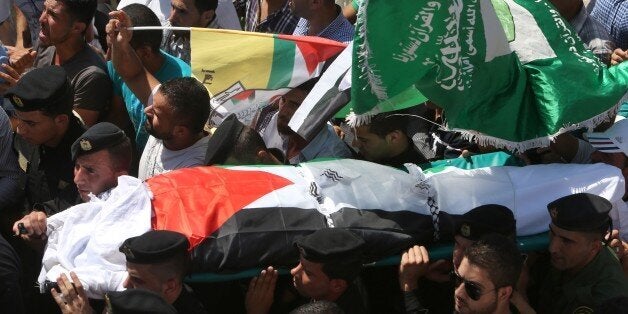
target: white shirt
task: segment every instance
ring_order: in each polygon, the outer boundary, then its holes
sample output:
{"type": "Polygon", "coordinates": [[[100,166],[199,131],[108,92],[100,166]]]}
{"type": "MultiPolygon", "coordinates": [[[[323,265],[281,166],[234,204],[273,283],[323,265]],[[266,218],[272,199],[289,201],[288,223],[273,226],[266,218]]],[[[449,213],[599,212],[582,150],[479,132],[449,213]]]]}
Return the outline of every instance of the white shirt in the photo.
{"type": "MultiPolygon", "coordinates": [[[[219,0],[216,12],[217,24],[223,29],[228,29],[241,30],[241,28],[237,14],[234,6],[232,0],[219,0]]],[[[151,9],[157,16],[163,26],[167,26],[167,22],[171,9],[171,2],[166,0],[121,0],[117,7],[118,10],[132,3],[137,3],[145,5],[151,9]]]]}
{"type": "Polygon", "coordinates": [[[156,175],[178,169],[203,165],[208,144],[209,137],[205,136],[189,147],[181,150],[173,151],[168,149],[163,146],[163,141],[150,135],[141,157],[138,174],[139,180],[145,180],[156,175]]]}

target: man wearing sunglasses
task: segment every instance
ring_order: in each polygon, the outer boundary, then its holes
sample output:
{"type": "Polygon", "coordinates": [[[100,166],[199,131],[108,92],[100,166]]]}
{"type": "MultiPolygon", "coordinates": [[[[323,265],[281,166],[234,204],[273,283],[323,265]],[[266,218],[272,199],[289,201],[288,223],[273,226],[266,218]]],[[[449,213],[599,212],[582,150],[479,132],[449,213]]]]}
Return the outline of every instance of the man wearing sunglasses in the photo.
{"type": "Polygon", "coordinates": [[[424,305],[433,310],[439,308],[438,312],[449,313],[453,312],[453,294],[452,269],[457,269],[462,261],[465,250],[485,235],[493,233],[499,234],[515,242],[516,224],[512,211],[505,206],[494,204],[487,204],[475,208],[460,216],[451,216],[454,230],[454,245],[452,257],[452,261],[446,260],[440,260],[430,263],[426,247],[416,246],[403,253],[399,271],[399,282],[407,305],[414,302],[418,296],[424,305]]]}
{"type": "MultiPolygon", "coordinates": [[[[587,313],[592,312],[594,308],[610,298],[621,296],[628,296],[628,281],[621,268],[616,255],[612,251],[604,242],[604,238],[611,225],[609,214],[612,206],[610,202],[599,196],[586,193],[580,193],[560,198],[549,204],[548,209],[551,218],[549,252],[550,257],[549,270],[545,272],[532,270],[532,278],[538,278],[539,285],[527,290],[531,293],[538,292],[538,299],[531,295],[531,301],[537,300],[537,310],[542,313],[573,312],[587,313]]],[[[543,263],[537,263],[541,268],[543,263]]]]}
{"type": "MultiPolygon", "coordinates": [[[[457,313],[510,313],[510,302],[522,268],[523,260],[515,242],[508,238],[498,234],[494,233],[485,235],[465,249],[459,265],[451,275],[455,280],[453,287],[455,298],[454,306],[457,313]]],[[[427,252],[422,247],[415,246],[402,255],[402,272],[403,266],[426,258],[427,252]]],[[[437,309],[433,307],[429,310],[421,305],[418,300],[411,295],[405,294],[406,313],[421,313],[437,309]]],[[[444,312],[445,308],[440,308],[435,312],[444,312]]]]}

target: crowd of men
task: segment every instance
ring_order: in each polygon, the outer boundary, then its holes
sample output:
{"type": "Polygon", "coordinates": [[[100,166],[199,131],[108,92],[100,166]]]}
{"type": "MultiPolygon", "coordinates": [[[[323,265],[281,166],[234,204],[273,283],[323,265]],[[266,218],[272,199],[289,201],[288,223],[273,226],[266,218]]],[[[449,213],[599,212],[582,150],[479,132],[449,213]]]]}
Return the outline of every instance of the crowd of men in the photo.
{"type": "MultiPolygon", "coordinates": [[[[491,313],[563,313],[619,313],[628,311],[628,243],[614,230],[609,214],[613,204],[598,195],[580,193],[563,197],[546,205],[550,219],[548,249],[541,252],[521,252],[516,237],[516,222],[510,208],[494,204],[480,206],[459,217],[451,217],[453,249],[452,259],[432,261],[427,247],[417,244],[400,253],[400,265],[363,269],[364,240],[357,234],[340,228],[323,228],[293,243],[299,255],[299,263],[284,276],[271,264],[244,287],[239,282],[201,285],[194,292],[184,281],[190,271],[189,242],[184,235],[171,231],[152,231],[126,239],[118,248],[125,258],[128,276],[120,289],[96,298],[89,298],[78,275],[72,272],[33,289],[41,268],[44,249],[53,230],[47,223],[49,217],[81,203],[106,200],[125,175],[144,180],[172,170],[205,165],[296,164],[319,158],[358,158],[393,167],[492,152],[494,148],[480,146],[440,127],[446,120],[446,112],[429,102],[398,112],[380,113],[348,134],[338,121],[330,121],[309,141],[290,129],[288,122],[317,82],[316,78],[297,86],[268,106],[275,110],[263,124],[245,125],[232,114],[219,125],[209,125],[210,95],[200,82],[190,77],[190,32],[154,29],[133,32],[131,26],[170,26],[243,29],[247,31],[323,37],[345,43],[353,41],[355,20],[361,1],[355,0],[342,7],[332,0],[121,0],[3,0],[0,6],[0,39],[6,51],[7,63],[0,65],[0,93],[3,99],[0,117],[0,311],[11,313],[93,313],[106,309],[114,313],[201,313],[217,312],[276,313],[426,313],[430,312],[491,313]],[[225,296],[235,291],[241,297],[225,296]]],[[[628,59],[628,0],[550,0],[562,16],[570,23],[587,48],[609,67],[628,59]]],[[[628,143],[620,138],[628,134],[628,120],[618,115],[614,123],[604,123],[593,132],[575,132],[559,135],[548,148],[530,150],[517,156],[524,163],[603,163],[619,168],[628,179],[628,143]]]]}

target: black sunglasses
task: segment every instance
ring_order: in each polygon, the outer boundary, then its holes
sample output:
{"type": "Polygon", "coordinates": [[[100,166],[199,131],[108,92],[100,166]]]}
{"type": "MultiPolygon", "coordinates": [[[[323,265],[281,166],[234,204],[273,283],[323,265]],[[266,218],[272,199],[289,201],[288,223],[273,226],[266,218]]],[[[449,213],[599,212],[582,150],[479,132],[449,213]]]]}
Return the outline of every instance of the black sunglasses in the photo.
{"type": "Polygon", "coordinates": [[[488,291],[483,291],[478,284],[472,281],[468,281],[459,275],[456,270],[451,272],[452,279],[454,280],[456,289],[460,284],[464,283],[464,288],[466,293],[472,300],[477,301],[482,297],[480,296],[493,291],[497,289],[486,290],[488,291]]]}

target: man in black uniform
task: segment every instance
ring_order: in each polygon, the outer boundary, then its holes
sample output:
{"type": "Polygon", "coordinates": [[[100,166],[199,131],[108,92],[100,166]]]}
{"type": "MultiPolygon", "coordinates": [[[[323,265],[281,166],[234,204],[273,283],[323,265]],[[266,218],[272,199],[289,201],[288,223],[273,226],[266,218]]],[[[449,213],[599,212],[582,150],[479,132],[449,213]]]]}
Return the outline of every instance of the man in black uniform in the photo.
{"type": "Polygon", "coordinates": [[[613,206],[609,201],[599,196],[586,193],[579,193],[560,198],[547,205],[551,217],[549,250],[550,258],[548,271],[543,271],[544,265],[549,263],[537,262],[539,271],[531,271],[532,277],[537,282],[527,291],[538,296],[532,295],[530,299],[533,303],[536,299],[537,311],[544,313],[570,312],[579,313],[592,313],[595,307],[614,297],[628,297],[628,280],[623,273],[617,257],[606,244],[604,238],[611,225],[611,219],[608,214],[613,206]]]}
{"type": "MultiPolygon", "coordinates": [[[[25,191],[24,205],[20,208],[2,213],[7,222],[17,221],[24,213],[42,218],[63,210],[79,202],[77,189],[73,182],[73,162],[70,155],[70,146],[84,131],[81,123],[72,113],[74,92],[63,69],[57,66],[49,66],[28,72],[11,88],[3,96],[8,98],[16,110],[15,115],[17,119],[17,134],[14,138],[14,147],[17,153],[20,167],[26,174],[19,186],[25,191]]],[[[32,250],[21,241],[10,240],[22,260],[24,280],[31,289],[24,290],[25,304],[30,307],[43,303],[30,298],[38,298],[38,291],[33,290],[31,284],[37,276],[41,267],[41,242],[34,245],[36,250],[32,250]]],[[[41,312],[40,308],[27,308],[27,312],[41,312]]]]}
{"type": "Polygon", "coordinates": [[[15,108],[18,122],[14,146],[19,155],[19,162],[21,167],[27,174],[25,185],[26,194],[25,209],[28,213],[33,210],[42,211],[49,215],[59,212],[79,202],[77,189],[73,182],[73,173],[74,163],[71,158],[70,151],[70,146],[84,131],[82,124],[72,113],[73,103],[73,91],[64,70],[57,66],[50,66],[30,71],[21,78],[15,86],[9,89],[5,95],[11,102],[15,108]]]}
{"type": "Polygon", "coordinates": [[[124,284],[126,289],[140,288],[152,291],[160,295],[180,313],[207,313],[203,306],[193,295],[183,283],[183,279],[187,273],[189,262],[189,256],[188,252],[189,242],[185,236],[177,232],[164,230],[154,230],[139,236],[127,239],[119,249],[126,255],[128,276],[124,284]]]}
{"type": "MultiPolygon", "coordinates": [[[[300,295],[306,298],[305,302],[319,301],[323,300],[334,302],[346,313],[369,313],[365,289],[359,278],[363,262],[363,252],[365,243],[363,239],[351,231],[339,228],[326,228],[317,231],[296,241],[295,245],[300,254],[299,264],[290,271],[294,287],[300,295]]],[[[270,267],[261,272],[260,276],[253,279],[250,283],[246,298],[247,313],[267,313],[271,305],[276,282],[277,272],[270,267]]]]}

